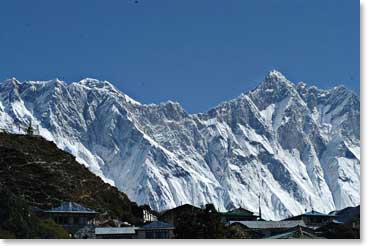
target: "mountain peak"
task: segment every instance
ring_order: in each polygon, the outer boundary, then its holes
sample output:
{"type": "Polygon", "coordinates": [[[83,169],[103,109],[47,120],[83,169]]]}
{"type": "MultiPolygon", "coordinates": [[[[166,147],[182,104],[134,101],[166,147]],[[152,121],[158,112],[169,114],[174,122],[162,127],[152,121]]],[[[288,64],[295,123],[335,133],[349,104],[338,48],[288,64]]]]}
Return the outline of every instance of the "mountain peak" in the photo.
{"type": "MultiPolygon", "coordinates": [[[[285,97],[291,95],[296,96],[297,93],[294,84],[290,81],[280,72],[276,70],[271,70],[266,76],[262,83],[259,84],[251,93],[252,96],[257,98],[262,101],[263,100],[268,100],[269,98],[273,98],[276,101],[282,100],[285,97]],[[267,99],[265,99],[266,96],[267,99]]],[[[268,101],[272,101],[274,100],[270,100],[268,101]]]]}
{"type": "Polygon", "coordinates": [[[6,79],[6,81],[19,81],[15,78],[17,77],[13,77],[6,79]]]}
{"type": "Polygon", "coordinates": [[[9,78],[3,81],[2,83],[7,83],[10,84],[8,83],[15,84],[20,84],[20,82],[14,77],[10,77],[12,78],[9,78]]]}
{"type": "Polygon", "coordinates": [[[0,90],[5,91],[14,91],[17,95],[19,87],[21,83],[14,77],[11,78],[7,79],[1,82],[0,85],[2,89],[0,90]]]}
{"type": "Polygon", "coordinates": [[[286,87],[293,87],[293,84],[280,72],[276,70],[271,70],[267,75],[265,78],[264,82],[259,85],[267,89],[274,89],[278,88],[278,89],[285,86],[286,87]]]}
{"type": "Polygon", "coordinates": [[[268,80],[286,80],[286,77],[279,71],[274,69],[270,71],[269,72],[266,77],[265,79],[268,80]]]}
{"type": "Polygon", "coordinates": [[[100,80],[91,78],[85,78],[76,83],[91,88],[103,88],[107,87],[114,88],[112,84],[109,82],[104,80],[100,80]]]}
{"type": "Polygon", "coordinates": [[[360,142],[359,133],[359,98],[353,98],[337,90],[324,97],[321,90],[314,92],[304,83],[305,94],[297,92],[298,87],[278,71],[272,70],[257,88],[202,114],[187,115],[179,104],[171,101],[158,104],[140,105],[105,81],[87,78],[55,91],[52,83],[47,83],[48,87],[35,85],[37,94],[23,92],[33,83],[27,83],[19,90],[9,82],[9,88],[0,85],[0,127],[12,132],[18,132],[17,124],[31,118],[40,128],[41,135],[54,140],[60,148],[68,151],[91,170],[125,192],[139,204],[149,204],[156,210],[171,208],[183,203],[199,205],[210,202],[221,210],[235,206],[246,206],[254,212],[258,207],[257,199],[260,192],[263,199],[263,217],[267,219],[278,219],[297,214],[312,207],[322,212],[359,204],[359,165],[360,142]]]}

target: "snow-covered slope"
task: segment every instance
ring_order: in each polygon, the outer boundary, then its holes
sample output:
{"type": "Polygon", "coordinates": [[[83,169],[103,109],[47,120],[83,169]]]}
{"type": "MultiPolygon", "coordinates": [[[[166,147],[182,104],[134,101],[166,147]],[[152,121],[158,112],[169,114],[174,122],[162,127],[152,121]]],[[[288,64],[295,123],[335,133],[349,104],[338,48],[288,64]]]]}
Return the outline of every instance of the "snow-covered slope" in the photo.
{"type": "Polygon", "coordinates": [[[266,219],[278,219],[301,213],[308,208],[326,212],[360,204],[360,172],[359,97],[341,86],[325,91],[302,83],[296,85],[289,81],[279,71],[271,71],[257,88],[234,99],[223,103],[203,114],[188,114],[178,103],[172,102],[145,105],[135,101],[107,82],[88,78],[69,84],[57,80],[20,82],[13,78],[0,83],[0,127],[13,132],[22,132],[30,120],[39,127],[40,134],[76,156],[78,160],[104,179],[128,194],[130,198],[141,204],[148,203],[155,209],[161,210],[185,203],[200,205],[213,202],[221,211],[240,206],[256,212],[260,195],[262,214],[266,219]]]}

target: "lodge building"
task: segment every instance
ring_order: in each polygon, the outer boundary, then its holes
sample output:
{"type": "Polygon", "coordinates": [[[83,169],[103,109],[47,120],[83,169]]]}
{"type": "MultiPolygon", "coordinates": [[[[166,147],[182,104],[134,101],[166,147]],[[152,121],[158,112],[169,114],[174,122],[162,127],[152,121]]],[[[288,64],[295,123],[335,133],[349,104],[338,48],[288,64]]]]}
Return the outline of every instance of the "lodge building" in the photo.
{"type": "Polygon", "coordinates": [[[91,209],[86,208],[79,204],[74,202],[62,202],[58,207],[51,208],[51,209],[42,211],[44,217],[48,218],[52,220],[56,223],[64,227],[68,232],[73,232],[83,227],[88,225],[92,225],[95,223],[95,219],[97,212],[91,209]]]}
{"type": "Polygon", "coordinates": [[[335,216],[331,214],[326,214],[312,210],[303,214],[285,219],[286,221],[297,220],[302,220],[308,228],[317,228],[324,225],[331,223],[335,218],[335,216]]]}

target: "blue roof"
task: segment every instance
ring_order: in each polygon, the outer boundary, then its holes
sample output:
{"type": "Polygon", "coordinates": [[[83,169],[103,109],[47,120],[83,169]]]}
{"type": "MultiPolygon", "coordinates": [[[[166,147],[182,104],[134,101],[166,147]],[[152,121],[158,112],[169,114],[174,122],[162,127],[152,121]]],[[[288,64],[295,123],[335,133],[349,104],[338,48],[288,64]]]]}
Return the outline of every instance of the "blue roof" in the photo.
{"type": "Polygon", "coordinates": [[[302,215],[315,216],[324,216],[335,217],[334,215],[326,214],[312,210],[312,211],[307,212],[302,215]]]}
{"type": "Polygon", "coordinates": [[[48,210],[43,211],[45,212],[52,213],[97,213],[97,212],[91,209],[83,207],[83,206],[77,203],[73,202],[62,202],[60,205],[60,206],[52,208],[48,210]]]}
{"type": "Polygon", "coordinates": [[[160,221],[154,221],[150,223],[143,226],[142,228],[147,229],[165,229],[174,228],[174,225],[160,221]]]}

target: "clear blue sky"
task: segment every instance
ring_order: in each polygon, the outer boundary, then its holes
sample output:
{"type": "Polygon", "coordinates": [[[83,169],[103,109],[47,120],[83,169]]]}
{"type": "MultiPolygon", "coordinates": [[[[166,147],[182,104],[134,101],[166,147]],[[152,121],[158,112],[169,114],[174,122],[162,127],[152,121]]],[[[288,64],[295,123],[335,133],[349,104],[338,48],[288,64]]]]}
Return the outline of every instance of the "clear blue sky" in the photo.
{"type": "Polygon", "coordinates": [[[270,69],[278,69],[294,82],[302,81],[325,88],[341,83],[359,93],[359,1],[355,0],[222,0],[137,0],[115,0],[101,1],[86,0],[38,1],[0,0],[0,80],[14,76],[21,80],[45,80],[56,78],[71,82],[87,77],[109,80],[121,90],[137,100],[146,103],[174,100],[180,102],[188,112],[205,111],[224,100],[233,98],[242,92],[255,87],[270,69]]]}

